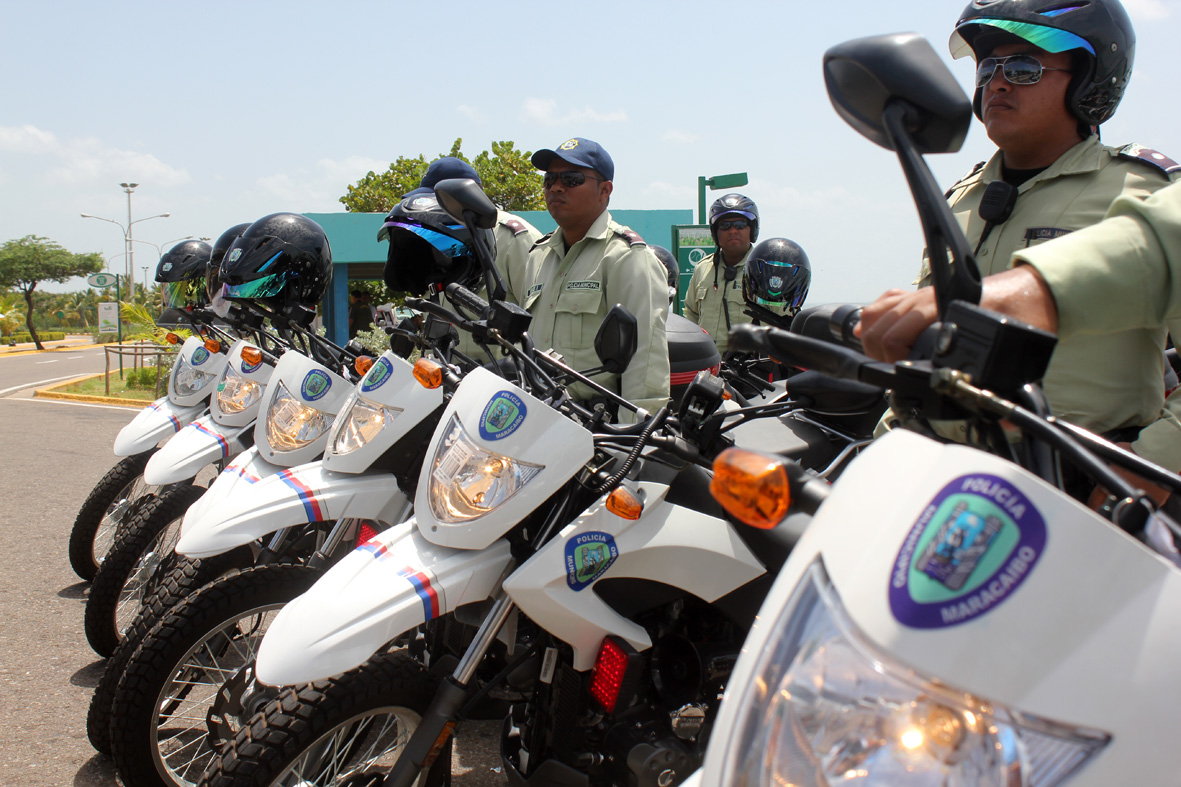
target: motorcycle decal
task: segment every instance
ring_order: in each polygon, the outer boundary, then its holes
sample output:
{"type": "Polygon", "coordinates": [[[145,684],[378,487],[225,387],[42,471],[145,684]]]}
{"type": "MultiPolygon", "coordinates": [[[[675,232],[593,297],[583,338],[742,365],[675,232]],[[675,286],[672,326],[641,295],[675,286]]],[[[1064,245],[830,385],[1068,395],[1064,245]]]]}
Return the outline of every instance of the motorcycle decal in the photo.
{"type": "Polygon", "coordinates": [[[393,372],[392,365],[387,358],[380,358],[372,367],[362,383],[361,390],[366,393],[376,389],[380,387],[387,382],[393,372]]]}
{"type": "Polygon", "coordinates": [[[579,534],[566,543],[565,554],[568,586],[575,591],[580,591],[602,576],[618,557],[618,549],[612,536],[604,532],[592,531],[579,534]]]}
{"type": "Polygon", "coordinates": [[[255,363],[249,363],[243,359],[240,366],[241,372],[245,374],[250,374],[258,370],[263,365],[261,359],[255,363]]]}
{"type": "MultiPolygon", "coordinates": [[[[171,415],[165,414],[174,427],[174,431],[178,431],[183,427],[177,417],[171,415]]],[[[163,412],[161,406],[154,403],[147,405],[147,409],[150,409],[163,412]]]]}
{"type": "MultiPolygon", "coordinates": [[[[426,621],[430,621],[439,616],[439,600],[437,591],[433,586],[430,576],[420,569],[407,566],[398,571],[398,575],[406,579],[412,586],[422,602],[426,621]]],[[[367,543],[358,546],[356,550],[369,552],[375,559],[380,560],[390,555],[387,545],[379,543],[367,543]]]]}
{"type": "Polygon", "coordinates": [[[279,472],[278,477],[288,486],[295,490],[304,507],[310,522],[327,521],[313,490],[295,476],[292,469],[279,472]]]}
{"type": "Polygon", "coordinates": [[[234,474],[239,476],[251,484],[256,483],[262,479],[247,472],[243,466],[238,466],[230,465],[223,470],[221,474],[234,474]]]}
{"type": "Polygon", "coordinates": [[[190,426],[196,430],[214,438],[218,441],[223,458],[227,457],[230,451],[228,441],[221,435],[204,426],[198,422],[194,422],[190,426]]]}
{"type": "Polygon", "coordinates": [[[924,510],[907,535],[895,559],[888,592],[891,611],[900,624],[923,629],[942,628],[970,621],[988,612],[1007,600],[1031,573],[1045,548],[1047,533],[1044,518],[1030,500],[1008,481],[992,475],[976,474],[958,477],[945,486],[924,510]]]}
{"type": "Polygon", "coordinates": [[[510,391],[500,391],[492,397],[484,409],[479,422],[479,435],[486,440],[498,440],[506,438],[515,432],[521,425],[525,419],[527,410],[523,401],[510,391]]]}
{"type": "Polygon", "coordinates": [[[301,386],[301,395],[307,401],[315,401],[323,397],[328,391],[332,385],[332,381],[324,371],[314,369],[306,375],[301,386]]]}
{"type": "Polygon", "coordinates": [[[190,358],[191,365],[198,366],[204,363],[210,356],[209,351],[204,347],[198,347],[193,352],[190,358]]]}

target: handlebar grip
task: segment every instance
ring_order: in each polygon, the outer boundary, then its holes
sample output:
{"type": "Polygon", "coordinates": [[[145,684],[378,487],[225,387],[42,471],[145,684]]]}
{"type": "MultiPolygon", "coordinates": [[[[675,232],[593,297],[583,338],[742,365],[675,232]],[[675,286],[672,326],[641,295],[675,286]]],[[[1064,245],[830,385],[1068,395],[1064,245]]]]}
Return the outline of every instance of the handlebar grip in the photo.
{"type": "Polygon", "coordinates": [[[831,317],[829,326],[832,337],[845,346],[863,353],[863,346],[861,340],[853,334],[853,330],[860,321],[862,306],[855,304],[844,304],[835,309],[831,317]]]}
{"type": "Polygon", "coordinates": [[[446,291],[448,298],[461,305],[471,310],[481,318],[485,316],[489,307],[489,303],[470,290],[457,283],[447,284],[446,291]]]}

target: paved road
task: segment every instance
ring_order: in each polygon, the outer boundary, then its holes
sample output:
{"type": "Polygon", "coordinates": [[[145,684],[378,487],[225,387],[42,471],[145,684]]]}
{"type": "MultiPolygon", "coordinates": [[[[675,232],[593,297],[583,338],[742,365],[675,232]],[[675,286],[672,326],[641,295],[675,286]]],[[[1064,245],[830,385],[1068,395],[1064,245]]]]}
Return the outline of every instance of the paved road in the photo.
{"type": "Polygon", "coordinates": [[[0,356],[0,396],[11,395],[17,390],[36,383],[104,372],[105,365],[103,346],[90,346],[59,351],[0,356]]]}
{"type": "MultiPolygon", "coordinates": [[[[0,630],[0,785],[31,787],[112,787],[116,782],[110,760],[92,750],[85,733],[85,715],[103,664],[88,647],[83,632],[83,614],[88,585],[77,580],[66,557],[68,537],[76,512],[90,490],[116,461],[111,449],[115,435],[133,416],[135,410],[35,399],[26,390],[0,399],[0,435],[4,449],[0,465],[0,630]]],[[[461,746],[454,784],[467,787],[504,784],[492,739],[496,725],[466,725],[463,736],[480,743],[474,750],[461,746]]],[[[0,381],[4,379],[16,358],[0,359],[0,381]]],[[[22,355],[22,359],[44,359],[58,354],[22,355]]]]}

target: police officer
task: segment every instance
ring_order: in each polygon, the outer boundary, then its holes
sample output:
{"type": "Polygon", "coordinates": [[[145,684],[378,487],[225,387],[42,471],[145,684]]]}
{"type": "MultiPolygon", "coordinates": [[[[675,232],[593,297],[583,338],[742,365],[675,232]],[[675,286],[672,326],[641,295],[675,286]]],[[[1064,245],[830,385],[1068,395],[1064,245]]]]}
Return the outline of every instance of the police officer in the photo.
{"type": "MultiPolygon", "coordinates": [[[[496,245],[496,266],[504,280],[507,292],[507,299],[516,304],[523,305],[525,291],[529,284],[528,261],[530,249],[542,234],[525,220],[499,209],[494,230],[496,245]]],[[[471,165],[457,157],[442,157],[432,162],[421,180],[418,188],[406,194],[404,198],[421,194],[433,194],[434,185],[445,179],[470,178],[482,187],[482,180],[471,165]]]]}
{"type": "Polygon", "coordinates": [[[686,290],[684,315],[708,332],[722,354],[727,351],[729,330],[734,325],[750,322],[751,318],[744,314],[745,304],[742,293],[743,272],[759,231],[759,215],[757,207],[752,200],[738,193],[729,193],[714,201],[709,210],[708,219],[711,234],[718,251],[700,261],[694,269],[686,290]]]}
{"type": "MultiPolygon", "coordinates": [[[[1049,15],[1043,0],[975,0],[964,9],[950,41],[953,57],[973,56],[977,62],[974,109],[999,151],[951,189],[948,202],[973,248],[983,276],[1006,269],[1014,253],[1098,222],[1119,195],[1146,197],[1175,178],[1178,165],[1159,154],[1134,144],[1118,148],[1102,145],[1096,129],[1114,114],[1130,76],[1134,54],[1134,31],[1119,0],[1100,0],[1058,7],[1049,15]],[[1001,182],[1012,186],[1015,196],[1008,214],[995,202],[1001,182]],[[990,200],[982,199],[991,186],[990,200]]],[[[1056,348],[1044,384],[1056,415],[1072,423],[1119,439],[1132,440],[1143,426],[1176,419],[1162,413],[1164,329],[1156,327],[1066,338],[1056,348]]],[[[929,283],[929,270],[925,264],[919,283],[929,283]]]]}
{"type": "MultiPolygon", "coordinates": [[[[665,328],[668,305],[666,271],[638,234],[612,220],[607,208],[613,188],[614,164],[607,152],[596,142],[575,136],[553,149],[538,150],[531,158],[533,165],[544,172],[544,193],[547,209],[559,227],[534,245],[529,261],[533,282],[526,295],[526,307],[533,315],[531,331],[538,348],[553,348],[575,369],[587,369],[599,365],[592,342],[605,315],[618,302],[637,318],[639,329],[637,354],[621,376],[599,375],[596,380],[617,391],[626,399],[652,413],[669,398],[670,368],[665,328]]],[[[595,396],[583,386],[571,386],[571,396],[586,401],[595,396]]],[[[621,411],[621,421],[630,417],[621,411]]]]}
{"type": "MultiPolygon", "coordinates": [[[[1174,335],[1181,335],[1181,184],[1174,184],[1143,200],[1129,196],[1116,199],[1106,220],[1056,241],[1018,252],[1013,259],[1014,267],[984,279],[981,305],[1058,334],[1060,342],[1129,331],[1169,329],[1174,335]]],[[[905,359],[919,334],[939,317],[932,288],[922,288],[918,292],[888,291],[863,310],[858,333],[869,356],[892,362],[905,359]]],[[[1181,425],[1165,420],[1142,432],[1136,451],[1169,470],[1181,469],[1181,425]]],[[[1131,479],[1161,502],[1164,492],[1136,478],[1131,479]]]]}

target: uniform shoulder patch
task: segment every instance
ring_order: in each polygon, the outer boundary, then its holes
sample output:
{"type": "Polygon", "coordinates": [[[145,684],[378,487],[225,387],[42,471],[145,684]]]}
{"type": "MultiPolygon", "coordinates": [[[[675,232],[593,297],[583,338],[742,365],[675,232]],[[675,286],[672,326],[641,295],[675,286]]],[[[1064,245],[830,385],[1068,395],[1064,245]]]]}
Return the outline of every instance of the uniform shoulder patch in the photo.
{"type": "Polygon", "coordinates": [[[1135,143],[1131,143],[1119,149],[1119,156],[1125,159],[1140,160],[1154,167],[1166,175],[1171,175],[1181,170],[1181,165],[1158,151],[1143,146],[1135,143]]]}
{"type": "Polygon", "coordinates": [[[526,225],[521,221],[515,218],[505,218],[501,223],[509,228],[514,236],[519,235],[527,231],[526,225]]]}
{"type": "Polygon", "coordinates": [[[541,237],[531,246],[530,251],[534,250],[543,245],[547,243],[554,233],[552,232],[546,234],[541,237]]]}
{"type": "Polygon", "coordinates": [[[969,173],[957,181],[945,192],[944,196],[945,200],[950,198],[954,191],[967,181],[979,173],[985,167],[986,161],[976,163],[969,173]]]}
{"type": "Polygon", "coordinates": [[[629,228],[623,227],[615,230],[616,233],[626,239],[631,247],[645,246],[646,244],[642,237],[636,232],[629,228]]]}

